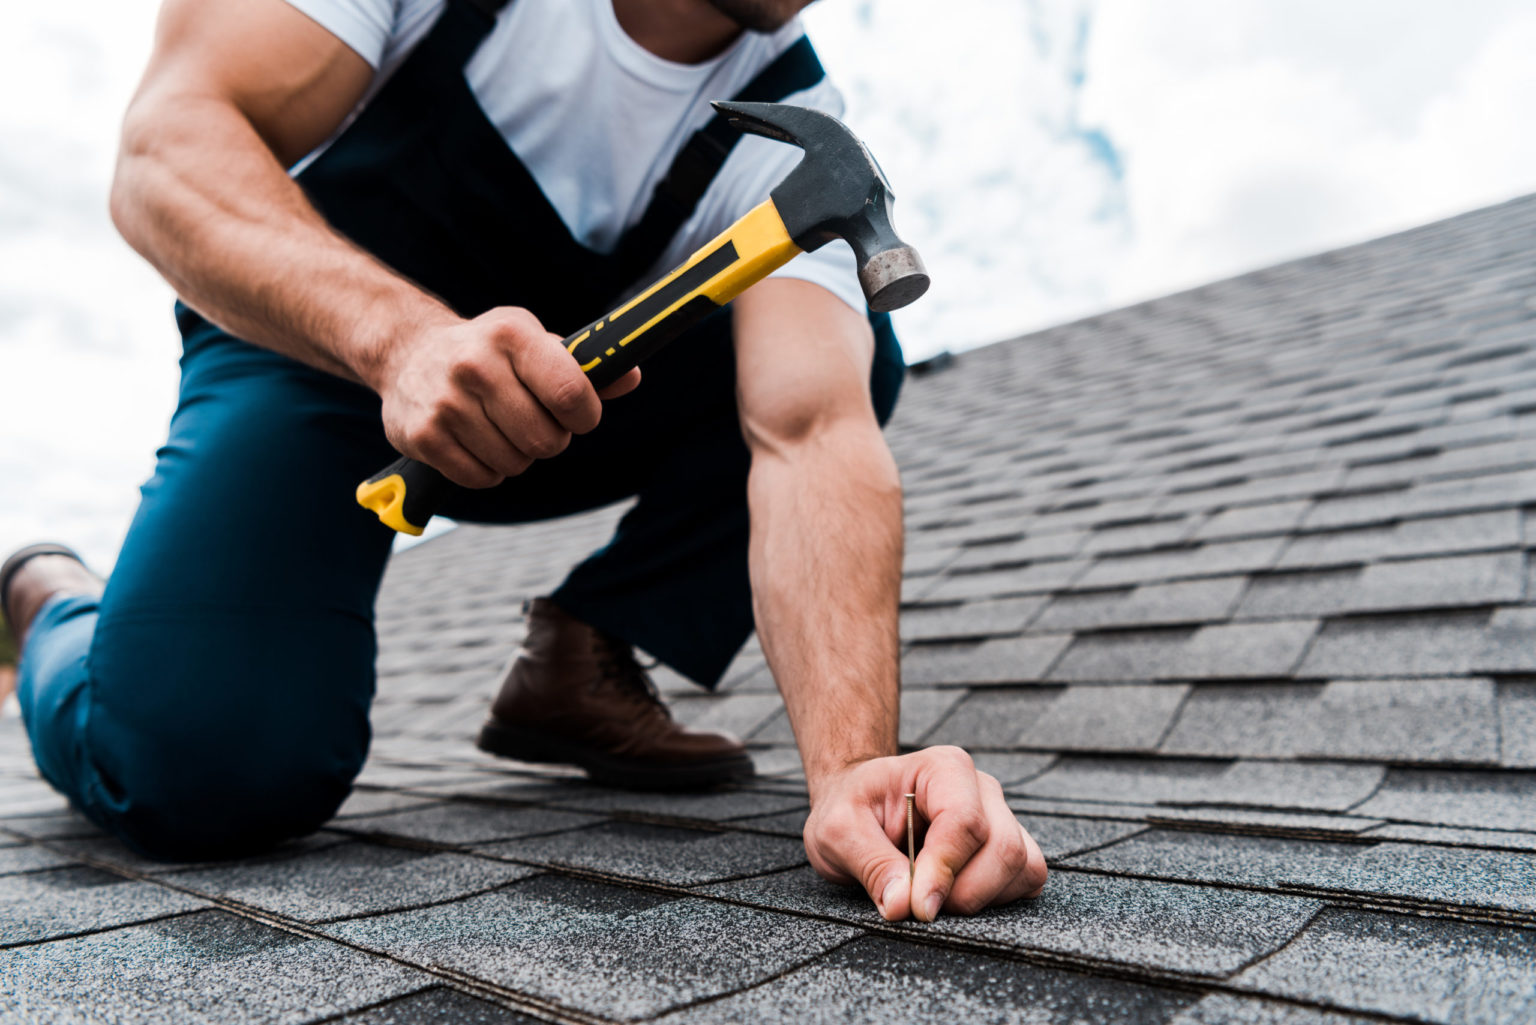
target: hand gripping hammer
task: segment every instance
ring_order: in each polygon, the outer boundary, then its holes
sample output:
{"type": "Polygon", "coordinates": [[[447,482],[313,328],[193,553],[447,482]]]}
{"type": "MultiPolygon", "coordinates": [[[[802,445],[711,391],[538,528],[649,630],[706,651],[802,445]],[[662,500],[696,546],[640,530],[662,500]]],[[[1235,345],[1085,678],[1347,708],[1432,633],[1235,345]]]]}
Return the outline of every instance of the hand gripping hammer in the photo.
{"type": "MultiPolygon", "coordinates": [[[[668,274],[613,311],[563,340],[596,389],[610,384],[681,333],[802,252],[810,252],[839,237],[849,242],[857,258],[858,276],[870,309],[880,313],[904,307],[925,293],[930,281],[919,254],[896,235],[891,219],[892,191],[882,172],[860,140],[840,120],[818,111],[786,104],[714,102],[733,127],[799,146],[806,154],[766,200],[668,274]]],[[[357,486],[357,501],[397,531],[418,536],[453,485],[428,465],[403,457],[357,486]]]]}

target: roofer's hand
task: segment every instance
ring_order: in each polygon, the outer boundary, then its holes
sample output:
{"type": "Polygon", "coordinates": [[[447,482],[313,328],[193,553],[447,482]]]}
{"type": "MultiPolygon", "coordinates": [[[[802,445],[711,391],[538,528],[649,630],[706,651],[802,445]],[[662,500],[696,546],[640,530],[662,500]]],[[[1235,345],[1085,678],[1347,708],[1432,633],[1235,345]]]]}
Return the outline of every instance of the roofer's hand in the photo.
{"type": "Polygon", "coordinates": [[[862,884],[886,920],[901,920],[911,914],[923,921],[932,921],[940,911],[971,915],[987,907],[1038,895],[1048,875],[1043,854],[1007,807],[1000,784],[989,774],[977,771],[968,753],[957,747],[934,747],[902,756],[877,758],[862,762],[813,786],[813,809],[804,831],[805,848],[816,871],[831,882],[862,884]],[[909,885],[905,803],[906,793],[916,793],[916,827],[920,845],[915,874],[909,885]]]}
{"type": "Polygon", "coordinates": [[[505,306],[472,319],[427,327],[384,355],[377,379],[386,436],[399,452],[433,466],[456,484],[472,488],[490,487],[527,469],[534,460],[556,456],[568,446],[572,433],[586,433],[599,424],[602,398],[612,398],[632,390],[640,381],[638,368],[598,393],[560,342],[528,310],[505,306]]]}

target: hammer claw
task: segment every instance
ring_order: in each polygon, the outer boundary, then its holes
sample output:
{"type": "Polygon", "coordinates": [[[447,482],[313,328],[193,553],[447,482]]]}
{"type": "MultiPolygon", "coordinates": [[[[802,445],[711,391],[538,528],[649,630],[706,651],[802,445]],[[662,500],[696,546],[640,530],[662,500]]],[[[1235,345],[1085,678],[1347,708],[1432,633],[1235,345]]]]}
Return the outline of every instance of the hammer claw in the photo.
{"type": "Polygon", "coordinates": [[[918,251],[901,241],[891,220],[892,190],[880,167],[860,140],[839,119],[820,111],[786,104],[715,101],[713,105],[735,128],[795,145],[806,152],[799,164],[770,195],[794,243],[807,252],[841,237],[854,249],[861,285],[870,308],[879,313],[901,308],[925,294],[930,281],[918,251]]]}

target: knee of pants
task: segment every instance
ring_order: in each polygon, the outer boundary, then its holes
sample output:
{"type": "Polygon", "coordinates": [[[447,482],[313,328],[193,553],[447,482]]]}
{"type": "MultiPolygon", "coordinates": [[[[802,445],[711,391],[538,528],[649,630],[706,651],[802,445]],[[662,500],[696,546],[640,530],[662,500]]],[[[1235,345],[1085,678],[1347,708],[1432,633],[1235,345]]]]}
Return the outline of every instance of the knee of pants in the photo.
{"type": "Polygon", "coordinates": [[[237,857],[265,850],[285,840],[311,833],[330,819],[349,792],[366,754],[366,722],[362,742],[323,737],[296,725],[294,733],[243,729],[240,723],[230,723],[230,729],[146,736],[116,759],[132,766],[123,780],[102,782],[122,811],[116,824],[121,838],[150,858],[178,861],[237,857]]]}
{"type": "Polygon", "coordinates": [[[298,608],[277,613],[244,608],[176,611],[164,619],[147,611],[102,614],[91,653],[93,672],[92,700],[84,740],[100,787],[95,817],[145,855],[173,861],[244,855],[320,827],[343,801],[367,754],[374,651],[371,627],[361,620],[298,608]]]}

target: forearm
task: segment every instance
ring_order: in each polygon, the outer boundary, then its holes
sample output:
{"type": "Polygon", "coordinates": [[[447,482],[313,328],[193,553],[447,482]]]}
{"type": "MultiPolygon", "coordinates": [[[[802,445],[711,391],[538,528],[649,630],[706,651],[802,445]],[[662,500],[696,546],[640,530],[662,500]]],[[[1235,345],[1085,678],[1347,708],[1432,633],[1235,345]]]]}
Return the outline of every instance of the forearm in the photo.
{"type": "Polygon", "coordinates": [[[186,303],[236,336],[353,380],[374,384],[385,356],[397,340],[423,327],[457,318],[442,304],[340,236],[324,221],[244,117],[219,99],[194,95],[148,103],[130,110],[112,192],[112,215],[125,239],[160,271],[186,303]]]}
{"type": "Polygon", "coordinates": [[[902,511],[900,483],[894,461],[872,417],[849,417],[804,433],[790,442],[754,444],[749,494],[752,527],[749,557],[756,617],[761,641],[785,702],[805,767],[813,801],[822,782],[853,763],[896,753],[899,705],[897,616],[902,556],[902,511]]]}

